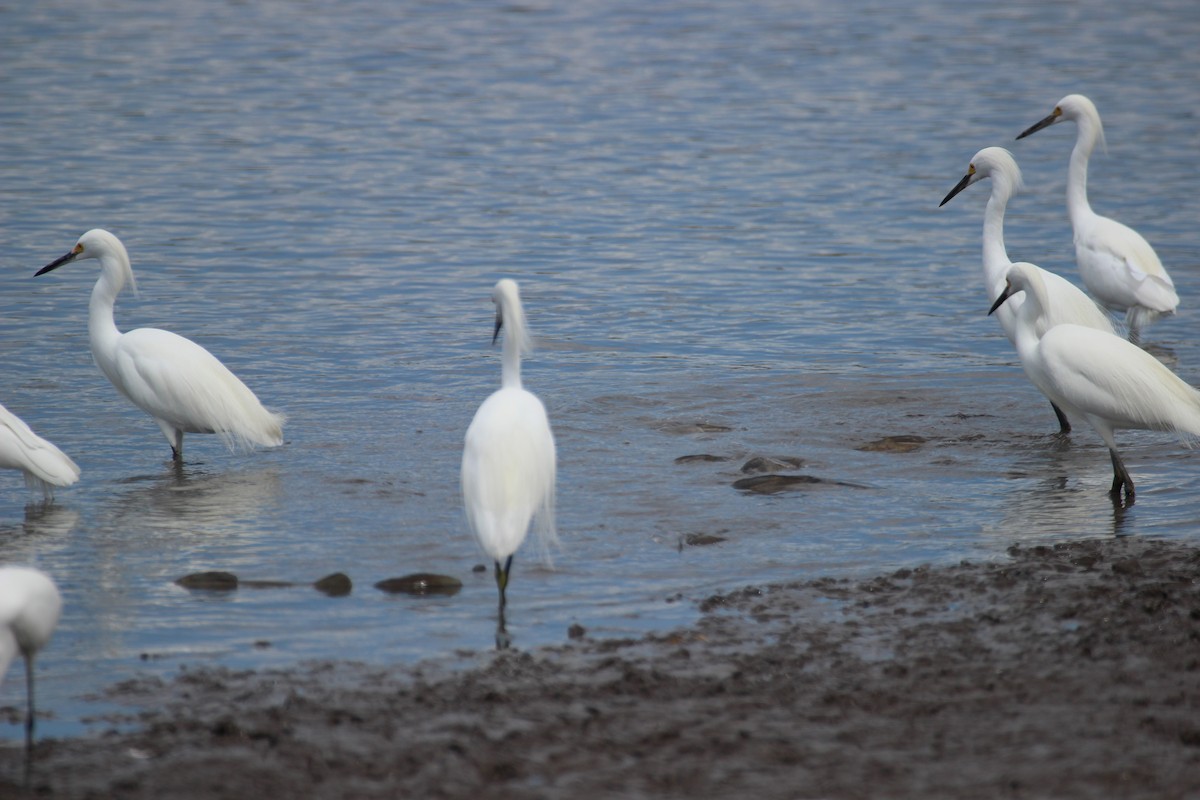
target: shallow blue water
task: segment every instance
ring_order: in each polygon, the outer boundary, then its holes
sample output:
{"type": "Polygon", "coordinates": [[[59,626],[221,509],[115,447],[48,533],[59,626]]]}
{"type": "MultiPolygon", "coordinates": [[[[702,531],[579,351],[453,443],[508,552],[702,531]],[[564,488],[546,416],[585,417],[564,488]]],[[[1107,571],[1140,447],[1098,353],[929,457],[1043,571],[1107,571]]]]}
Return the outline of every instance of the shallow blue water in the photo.
{"type": "MultiPolygon", "coordinates": [[[[195,0],[159,4],[54,2],[0,9],[1,402],[74,457],[85,475],[49,508],[31,506],[18,475],[0,476],[0,561],[35,562],[59,580],[68,606],[39,670],[45,735],[76,734],[102,705],[85,698],[132,674],[170,674],[184,664],[279,665],[335,656],[391,664],[491,647],[496,591],[464,527],[457,487],[462,436],[475,408],[499,382],[489,290],[502,275],[519,279],[538,348],[523,370],[527,385],[545,399],[559,443],[559,551],[550,570],[519,554],[510,593],[510,630],[520,648],[561,641],[576,621],[597,637],[629,635],[689,622],[697,597],[749,583],[998,556],[1013,542],[1107,535],[1197,537],[1199,456],[1160,434],[1121,435],[1139,490],[1136,507],[1117,515],[1106,497],[1111,467],[1099,439],[1086,429],[1060,444],[1049,407],[1028,383],[987,308],[978,267],[984,184],[937,208],[981,146],[1008,145],[1024,168],[1028,187],[1009,207],[1008,251],[1076,279],[1063,195],[1070,126],[1012,141],[1070,91],[1090,94],[1104,115],[1109,150],[1093,157],[1090,187],[1095,208],[1137,226],[1156,246],[1184,298],[1179,315],[1152,328],[1148,338],[1185,378],[1200,384],[1196,175],[1200,10],[1185,0],[1099,10],[1068,2],[1015,2],[987,11],[957,3],[683,2],[242,4],[195,0]],[[283,449],[229,455],[213,437],[188,437],[188,466],[177,476],[156,425],[118,396],[90,362],[85,319],[94,261],[31,278],[92,226],[112,229],[128,246],[141,291],[118,300],[119,325],[168,327],[209,347],[289,421],[283,449]],[[754,454],[803,457],[807,474],[861,484],[761,498],[733,490],[741,464],[754,454]],[[333,601],[307,588],[190,594],[172,581],[203,568],[300,583],[339,569],[356,581],[353,595],[333,601]],[[452,598],[387,597],[374,581],[419,570],[458,575],[466,587],[452,598]],[[860,452],[864,442],[902,433],[930,440],[910,454],[860,452]],[[716,546],[679,547],[689,533],[725,536],[716,546]],[[675,464],[680,455],[728,456],[728,462],[675,464]]],[[[20,680],[0,686],[0,706],[22,702],[20,680]]]]}

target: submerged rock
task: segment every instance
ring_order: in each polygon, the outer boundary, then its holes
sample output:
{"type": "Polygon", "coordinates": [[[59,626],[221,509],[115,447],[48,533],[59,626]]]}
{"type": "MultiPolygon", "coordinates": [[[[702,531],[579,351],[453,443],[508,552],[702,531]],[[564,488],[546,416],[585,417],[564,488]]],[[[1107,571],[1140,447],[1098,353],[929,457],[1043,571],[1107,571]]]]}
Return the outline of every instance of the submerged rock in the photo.
{"type": "Polygon", "coordinates": [[[862,485],[841,481],[833,481],[809,475],[794,475],[770,474],[741,479],[732,484],[734,488],[748,493],[771,494],[792,490],[797,490],[820,485],[856,488],[868,488],[862,485]]]}
{"type": "Polygon", "coordinates": [[[913,451],[920,448],[927,440],[923,437],[915,435],[899,435],[895,436],[887,436],[860,446],[856,450],[870,452],[887,452],[904,453],[913,451]]]}
{"type": "Polygon", "coordinates": [[[313,584],[314,588],[328,596],[335,597],[345,596],[351,593],[352,589],[352,583],[349,577],[343,573],[337,572],[326,576],[320,579],[313,584]]]}
{"type": "Polygon", "coordinates": [[[708,454],[694,454],[681,456],[674,459],[674,463],[679,464],[683,464],[701,462],[723,462],[731,460],[731,457],[708,454]]]}
{"type": "Polygon", "coordinates": [[[771,472],[777,472],[781,470],[801,468],[805,463],[802,458],[786,456],[774,457],[765,457],[757,456],[746,461],[741,468],[741,472],[748,474],[771,472]]]}
{"type": "Polygon", "coordinates": [[[451,595],[455,594],[462,589],[462,582],[454,577],[428,573],[417,573],[400,577],[386,579],[375,584],[376,589],[389,593],[404,593],[418,595],[434,594],[451,595]]]}
{"type": "Polygon", "coordinates": [[[727,426],[713,423],[703,422],[667,422],[658,427],[663,433],[682,435],[702,433],[720,433],[729,432],[733,429],[727,426]]]}
{"type": "Polygon", "coordinates": [[[193,590],[226,591],[236,590],[240,584],[236,574],[222,571],[207,571],[187,575],[176,580],[176,584],[184,588],[193,590]]]}

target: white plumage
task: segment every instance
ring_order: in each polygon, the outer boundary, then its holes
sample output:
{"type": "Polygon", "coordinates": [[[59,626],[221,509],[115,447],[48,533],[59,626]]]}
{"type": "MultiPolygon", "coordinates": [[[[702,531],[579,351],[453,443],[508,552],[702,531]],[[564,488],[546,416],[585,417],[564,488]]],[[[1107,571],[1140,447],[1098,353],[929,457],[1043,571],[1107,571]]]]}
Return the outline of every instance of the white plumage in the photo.
{"type": "Polygon", "coordinates": [[[183,433],[217,433],[229,447],[281,446],[284,415],[267,411],[249,388],[203,347],[179,335],[161,329],[143,328],[121,333],[114,322],[114,304],[119,292],[134,278],[126,248],[115,235],[96,228],[82,235],[72,250],[35,273],[39,276],[74,260],[98,258],[102,273],[92,292],[89,309],[89,334],[93,358],[102,372],[124,396],[155,419],[172,448],[173,458],[182,460],[183,433]]]}
{"type": "Polygon", "coordinates": [[[1107,444],[1115,474],[1110,492],[1118,502],[1123,488],[1127,504],[1134,502],[1135,486],[1118,453],[1113,432],[1120,429],[1144,429],[1200,436],[1200,392],[1183,381],[1162,363],[1136,345],[1117,336],[1083,326],[1067,324],[1052,327],[1039,336],[1038,328],[1047,306],[1047,292],[1040,272],[1030,264],[1016,263],[1008,271],[1006,287],[991,309],[995,310],[1018,291],[1025,291],[1025,300],[1017,314],[1017,350],[1029,380],[1070,416],[1085,418],[1107,444]]]}
{"type": "MultiPolygon", "coordinates": [[[[982,259],[985,289],[990,303],[994,302],[1004,288],[1007,273],[1012,264],[1005,248],[1003,226],[1008,201],[1022,185],[1021,171],[1011,153],[1000,147],[989,147],[981,150],[972,158],[966,174],[942,201],[942,206],[968,186],[987,178],[992,180],[992,189],[984,214],[982,259]]],[[[1078,324],[1115,334],[1110,317],[1078,287],[1055,273],[1034,266],[1039,272],[1045,284],[1049,301],[1037,324],[1039,337],[1047,328],[1064,323],[1078,324]]],[[[1018,293],[996,311],[995,315],[1010,342],[1016,344],[1017,312],[1024,300],[1023,293],[1018,293]]],[[[1059,407],[1054,405],[1062,433],[1070,432],[1070,423],[1059,407]]]]}
{"type": "Polygon", "coordinates": [[[47,499],[53,497],[53,488],[72,485],[79,479],[80,468],[55,445],[34,433],[27,424],[4,407],[0,405],[0,468],[17,469],[23,471],[27,486],[34,490],[40,490],[47,499]]]}
{"type": "Polygon", "coordinates": [[[497,310],[493,341],[503,329],[501,388],[488,397],[478,409],[465,435],[461,474],[463,495],[468,523],[482,550],[494,560],[502,629],[507,585],[513,555],[525,539],[533,521],[543,548],[555,542],[554,513],[556,458],[555,442],[543,403],[533,394],[522,387],[520,373],[521,355],[531,349],[517,283],[507,278],[497,283],[491,295],[497,310]]]}
{"type": "Polygon", "coordinates": [[[1173,313],[1180,302],[1173,283],[1154,250],[1142,236],[1128,226],[1094,212],[1089,203],[1087,191],[1087,175],[1089,158],[1097,143],[1103,141],[1103,130],[1100,116],[1093,102],[1083,95],[1073,94],[1061,99],[1052,113],[1020,134],[1018,140],[1062,121],[1074,121],[1077,126],[1077,137],[1069,162],[1067,182],[1067,208],[1073,228],[1077,262],[1083,282],[1098,301],[1110,309],[1126,312],[1126,323],[1131,341],[1137,342],[1142,329],[1160,316],[1173,313]]]}
{"type": "Polygon", "coordinates": [[[19,653],[25,661],[27,692],[26,745],[32,747],[35,723],[34,660],[37,653],[45,647],[57,626],[62,606],[61,596],[54,582],[41,571],[29,567],[3,566],[0,570],[0,681],[2,681],[12,661],[19,653]]]}

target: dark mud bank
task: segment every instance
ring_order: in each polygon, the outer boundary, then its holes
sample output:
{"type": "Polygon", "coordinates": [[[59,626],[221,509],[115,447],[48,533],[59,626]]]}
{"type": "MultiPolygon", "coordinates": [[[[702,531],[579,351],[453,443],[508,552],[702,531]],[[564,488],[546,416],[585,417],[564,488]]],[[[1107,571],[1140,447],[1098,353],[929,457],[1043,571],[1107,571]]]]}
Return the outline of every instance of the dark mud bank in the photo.
{"type": "Polygon", "coordinates": [[[637,640],[582,640],[532,653],[502,652],[473,670],[383,669],[337,662],[273,672],[188,671],[172,682],[137,680],[112,688],[112,697],[140,708],[133,731],[40,743],[27,780],[13,747],[0,754],[0,797],[75,798],[717,797],[948,798],[1200,798],[1200,549],[1181,543],[1110,539],[1013,550],[1000,562],[905,570],[863,581],[829,579],[737,591],[705,600],[702,620],[693,628],[637,640]]]}

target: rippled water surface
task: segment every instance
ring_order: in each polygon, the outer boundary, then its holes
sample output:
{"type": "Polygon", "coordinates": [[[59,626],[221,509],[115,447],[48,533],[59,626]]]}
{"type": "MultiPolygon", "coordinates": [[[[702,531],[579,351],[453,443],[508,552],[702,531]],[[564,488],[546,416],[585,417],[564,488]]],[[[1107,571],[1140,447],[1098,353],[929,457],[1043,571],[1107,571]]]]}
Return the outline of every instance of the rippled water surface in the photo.
{"type": "MultiPolygon", "coordinates": [[[[1183,297],[1180,314],[1150,329],[1154,350],[1193,383],[1200,383],[1200,241],[1196,237],[1200,12],[1191,0],[1089,9],[1076,2],[957,3],[701,2],[442,3],[84,3],[27,3],[0,9],[1,402],[78,460],[84,479],[50,506],[32,505],[17,473],[0,474],[0,561],[35,562],[61,583],[67,609],[39,670],[45,735],[79,733],[102,705],[85,698],[132,674],[171,674],[183,665],[273,666],[335,656],[389,664],[491,648],[496,590],[465,528],[457,486],[462,437],[475,408],[499,382],[489,290],[502,275],[519,279],[538,349],[525,365],[525,383],[546,401],[559,443],[559,551],[552,570],[519,553],[510,590],[510,630],[519,648],[562,641],[573,622],[602,637],[666,629],[693,619],[695,598],[747,584],[1000,555],[1010,544],[1102,535],[1198,537],[1200,457],[1163,434],[1121,435],[1139,491],[1136,507],[1116,513],[1105,494],[1112,473],[1100,439],[1084,428],[1062,443],[1048,405],[1028,383],[985,305],[978,244],[986,183],[937,208],[980,147],[999,144],[1014,150],[1029,184],[1007,215],[1009,253],[1077,279],[1062,195],[1072,126],[1012,141],[1070,91],[1090,94],[1104,115],[1109,148],[1092,158],[1092,205],[1139,228],[1156,246],[1183,297]],[[121,399],[90,362],[85,319],[97,262],[86,261],[33,280],[32,274],[93,226],[112,229],[128,246],[141,291],[118,300],[121,327],[164,326],[206,345],[289,420],[284,448],[230,455],[214,437],[189,436],[187,465],[177,473],[155,423],[121,399]],[[211,568],[254,579],[307,582],[340,569],[356,582],[351,596],[331,600],[304,586],[207,595],[178,588],[175,578],[211,568]],[[734,490],[742,463],[755,455],[803,458],[802,473],[848,483],[765,497],[734,490]],[[375,581],[420,570],[459,576],[466,586],[454,597],[385,596],[375,581]],[[908,453],[859,450],[866,442],[902,434],[927,440],[908,453]],[[724,537],[710,546],[687,545],[692,534],[724,537]],[[698,453],[726,459],[675,462],[698,453]]],[[[0,689],[0,705],[20,705],[23,683],[11,676],[0,689]]],[[[0,724],[0,738],[17,741],[20,727],[0,724]]]]}

